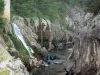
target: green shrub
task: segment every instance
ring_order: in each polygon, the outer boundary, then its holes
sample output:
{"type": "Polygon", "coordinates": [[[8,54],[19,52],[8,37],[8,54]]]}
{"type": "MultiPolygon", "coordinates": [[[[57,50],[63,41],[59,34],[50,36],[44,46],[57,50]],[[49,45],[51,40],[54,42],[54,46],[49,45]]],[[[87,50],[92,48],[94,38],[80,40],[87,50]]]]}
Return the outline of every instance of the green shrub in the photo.
{"type": "Polygon", "coordinates": [[[33,27],[35,23],[34,22],[33,18],[30,18],[30,22],[33,27]]]}
{"type": "Polygon", "coordinates": [[[7,24],[7,19],[3,18],[0,18],[0,35],[4,35],[2,34],[6,33],[6,31],[5,27],[7,24]]]}
{"type": "Polygon", "coordinates": [[[86,11],[90,12],[94,12],[94,14],[97,14],[100,10],[100,0],[90,0],[89,5],[87,5],[87,10],[86,11]]]}
{"type": "Polygon", "coordinates": [[[0,18],[2,16],[4,8],[4,4],[3,0],[0,0],[0,18]]]}
{"type": "Polygon", "coordinates": [[[11,5],[11,12],[14,14],[21,15],[19,16],[26,17],[35,17],[33,16],[37,17],[46,18],[52,21],[53,21],[59,18],[59,16],[61,16],[65,15],[67,10],[67,5],[65,0],[65,2],[56,0],[12,0],[11,3],[12,7],[11,5]]]}
{"type": "Polygon", "coordinates": [[[0,28],[5,27],[3,26],[7,25],[7,19],[5,18],[0,18],[0,28]]]}
{"type": "Polygon", "coordinates": [[[24,37],[25,41],[29,47],[31,45],[29,40],[28,39],[24,37]]]}
{"type": "Polygon", "coordinates": [[[9,35],[14,44],[14,45],[17,51],[18,49],[19,53],[19,56],[24,63],[25,58],[26,59],[28,55],[28,53],[22,42],[18,39],[17,38],[15,35],[9,35]]]}

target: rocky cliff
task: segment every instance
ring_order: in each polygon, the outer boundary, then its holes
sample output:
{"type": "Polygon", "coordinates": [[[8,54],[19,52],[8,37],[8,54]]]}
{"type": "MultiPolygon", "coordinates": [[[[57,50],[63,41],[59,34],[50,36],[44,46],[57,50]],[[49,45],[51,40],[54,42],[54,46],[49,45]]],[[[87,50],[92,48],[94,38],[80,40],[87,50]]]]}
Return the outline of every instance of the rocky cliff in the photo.
{"type": "Polygon", "coordinates": [[[8,33],[12,33],[10,31],[11,28],[9,27],[11,27],[10,22],[10,0],[4,0],[4,3],[3,0],[1,0],[0,3],[2,6],[1,5],[0,10],[2,9],[2,11],[0,11],[0,70],[0,75],[29,75],[29,74],[25,66],[21,60],[21,59],[17,57],[18,55],[18,53],[14,46],[13,42],[12,41],[8,35],[8,33]],[[4,14],[3,12],[4,10],[4,14]]]}
{"type": "Polygon", "coordinates": [[[100,57],[99,59],[100,55],[99,53],[100,47],[100,39],[99,35],[100,33],[99,29],[100,31],[100,26],[99,22],[100,22],[99,18],[100,14],[98,12],[98,15],[94,16],[93,13],[85,13],[81,10],[80,10],[77,8],[72,8],[74,9],[70,10],[69,15],[68,13],[69,18],[67,18],[69,25],[73,25],[73,39],[74,43],[73,50],[70,56],[69,57],[68,63],[67,66],[67,70],[75,74],[76,75],[99,75],[100,73],[100,57]]]}
{"type": "Polygon", "coordinates": [[[21,58],[16,58],[10,55],[9,50],[16,54],[15,56],[17,55],[16,52],[17,54],[16,48],[15,50],[13,44],[10,44],[13,42],[9,41],[9,45],[8,43],[7,39],[8,41],[7,36],[5,40],[4,35],[5,35],[7,34],[2,34],[0,31],[0,75],[14,75],[12,74],[17,75],[24,75],[22,74],[26,75],[30,75],[29,74],[27,70],[24,65],[20,59],[21,58]],[[12,47],[12,48],[9,47],[13,46],[12,47]]]}

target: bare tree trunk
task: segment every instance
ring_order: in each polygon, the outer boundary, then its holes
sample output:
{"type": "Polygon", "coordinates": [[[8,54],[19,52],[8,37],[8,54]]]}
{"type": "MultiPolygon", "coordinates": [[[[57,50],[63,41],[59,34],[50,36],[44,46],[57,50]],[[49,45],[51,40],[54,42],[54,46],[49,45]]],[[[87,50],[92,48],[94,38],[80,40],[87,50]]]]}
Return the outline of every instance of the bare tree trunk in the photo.
{"type": "Polygon", "coordinates": [[[3,18],[5,18],[9,21],[7,22],[10,22],[10,0],[4,0],[4,5],[5,3],[4,10],[3,18]]]}
{"type": "Polygon", "coordinates": [[[4,21],[5,23],[5,27],[4,27],[6,32],[11,32],[9,33],[13,32],[10,30],[12,30],[10,22],[10,0],[4,0],[4,12],[2,17],[6,20],[4,21]]]}

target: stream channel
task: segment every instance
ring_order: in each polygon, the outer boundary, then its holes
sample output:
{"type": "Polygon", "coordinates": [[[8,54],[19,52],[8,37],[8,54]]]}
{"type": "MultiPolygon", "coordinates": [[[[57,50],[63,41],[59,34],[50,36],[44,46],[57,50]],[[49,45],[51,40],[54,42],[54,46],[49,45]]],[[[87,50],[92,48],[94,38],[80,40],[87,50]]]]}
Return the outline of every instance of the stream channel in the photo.
{"type": "Polygon", "coordinates": [[[47,67],[42,67],[44,66],[34,69],[33,70],[30,75],[65,75],[66,73],[67,72],[63,69],[66,67],[68,57],[70,53],[70,50],[69,52],[68,48],[62,50],[61,49],[59,50],[53,50],[47,55],[52,55],[50,56],[55,55],[57,56],[61,59],[65,61],[63,63],[55,64],[51,64],[47,67]]]}

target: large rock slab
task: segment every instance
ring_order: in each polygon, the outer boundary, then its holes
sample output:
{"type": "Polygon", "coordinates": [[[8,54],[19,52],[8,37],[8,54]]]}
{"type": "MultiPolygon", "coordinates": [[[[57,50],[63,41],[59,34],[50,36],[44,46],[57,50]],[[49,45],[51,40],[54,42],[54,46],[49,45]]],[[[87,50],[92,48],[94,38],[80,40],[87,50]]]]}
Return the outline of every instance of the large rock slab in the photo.
{"type": "Polygon", "coordinates": [[[6,48],[2,46],[1,42],[0,44],[0,75],[29,75],[29,74],[27,70],[24,65],[20,59],[15,59],[7,52],[6,48]]]}

